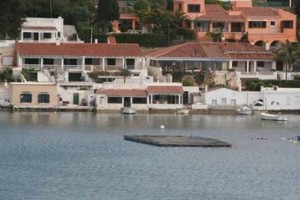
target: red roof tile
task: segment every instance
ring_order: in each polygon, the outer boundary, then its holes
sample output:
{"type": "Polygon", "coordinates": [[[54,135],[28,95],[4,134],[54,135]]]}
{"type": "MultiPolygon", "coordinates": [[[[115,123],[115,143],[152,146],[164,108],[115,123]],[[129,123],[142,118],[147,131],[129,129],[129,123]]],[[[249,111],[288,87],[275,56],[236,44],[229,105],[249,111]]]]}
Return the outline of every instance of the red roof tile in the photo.
{"type": "Polygon", "coordinates": [[[242,60],[267,60],[269,61],[275,59],[275,55],[271,53],[261,53],[257,54],[249,53],[230,53],[229,55],[231,59],[242,60]]]}
{"type": "Polygon", "coordinates": [[[147,90],[148,94],[183,94],[183,87],[181,86],[166,86],[159,85],[155,86],[148,86],[147,90]]]}
{"type": "Polygon", "coordinates": [[[240,15],[229,15],[228,12],[219,5],[205,5],[205,15],[197,17],[196,20],[200,20],[200,21],[204,20],[221,21],[245,21],[245,19],[240,15]]]}
{"type": "Polygon", "coordinates": [[[208,56],[205,53],[205,52],[199,43],[188,42],[180,45],[177,45],[161,49],[157,50],[146,55],[149,57],[174,57],[181,58],[192,57],[190,58],[199,57],[204,57],[208,56]]]}
{"type": "Polygon", "coordinates": [[[89,43],[61,43],[59,46],[54,43],[17,43],[17,52],[22,56],[88,56],[111,57],[139,57],[143,56],[142,51],[138,44],[107,44],[101,43],[97,44],[89,43]]]}
{"type": "Polygon", "coordinates": [[[252,45],[248,43],[230,43],[212,42],[204,43],[194,42],[190,42],[184,44],[172,46],[167,48],[161,49],[147,54],[147,57],[153,57],[159,60],[163,60],[188,59],[201,59],[205,60],[209,59],[211,60],[215,59],[222,60],[228,60],[232,58],[247,59],[258,59],[262,58],[272,60],[274,56],[274,54],[266,50],[262,47],[252,45]],[[242,54],[239,57],[238,54],[242,54]]]}
{"type": "Polygon", "coordinates": [[[146,90],[138,89],[105,89],[103,90],[98,90],[97,94],[104,94],[111,97],[147,97],[147,92],[146,90]]]}
{"type": "Polygon", "coordinates": [[[240,8],[236,8],[236,10],[238,10],[242,11],[242,14],[248,16],[250,16],[255,17],[253,16],[260,17],[267,16],[276,17],[280,17],[280,16],[276,11],[275,9],[264,7],[244,7],[240,8]]]}

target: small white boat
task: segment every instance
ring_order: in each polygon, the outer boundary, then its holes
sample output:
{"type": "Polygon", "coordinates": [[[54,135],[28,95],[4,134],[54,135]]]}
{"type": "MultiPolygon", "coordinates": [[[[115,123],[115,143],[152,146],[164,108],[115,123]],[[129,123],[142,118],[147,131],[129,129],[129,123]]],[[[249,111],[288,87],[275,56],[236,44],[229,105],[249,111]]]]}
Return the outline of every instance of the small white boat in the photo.
{"type": "Polygon", "coordinates": [[[260,114],[261,119],[267,120],[280,121],[286,121],[288,120],[284,115],[280,114],[271,114],[263,112],[260,114]]]}
{"type": "Polygon", "coordinates": [[[247,106],[243,106],[241,107],[236,110],[238,114],[243,115],[248,115],[252,114],[252,110],[248,107],[247,106]]]}
{"type": "Polygon", "coordinates": [[[180,114],[187,115],[191,112],[190,111],[189,109],[180,109],[182,110],[178,110],[176,113],[176,114],[180,114]]]}
{"type": "Polygon", "coordinates": [[[8,108],[12,106],[12,104],[11,104],[6,100],[0,100],[0,107],[3,108],[8,108]]]}
{"type": "Polygon", "coordinates": [[[133,108],[129,107],[125,107],[122,109],[122,113],[125,114],[135,114],[136,112],[133,108]]]}

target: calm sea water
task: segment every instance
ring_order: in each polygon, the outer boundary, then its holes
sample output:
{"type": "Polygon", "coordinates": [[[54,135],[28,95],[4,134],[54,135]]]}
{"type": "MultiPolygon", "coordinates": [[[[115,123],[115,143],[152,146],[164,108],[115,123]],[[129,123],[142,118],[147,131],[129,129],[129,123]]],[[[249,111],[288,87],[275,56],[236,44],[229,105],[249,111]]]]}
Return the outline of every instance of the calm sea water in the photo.
{"type": "Polygon", "coordinates": [[[1,112],[0,117],[0,200],[7,200],[97,200],[192,200],[196,199],[247,200],[300,200],[300,144],[296,145],[282,139],[300,135],[300,115],[288,115],[289,121],[283,122],[261,121],[258,116],[212,115],[194,115],[190,116],[168,115],[145,115],[126,116],[119,114],[67,113],[13,113],[1,112]],[[233,148],[167,148],[144,145],[123,140],[123,135],[135,135],[146,134],[154,135],[159,134],[197,136],[210,137],[227,141],[232,144],[233,148]],[[165,126],[164,130],[158,129],[161,124],[165,126]],[[268,140],[258,140],[259,137],[266,137],[268,140]]]}

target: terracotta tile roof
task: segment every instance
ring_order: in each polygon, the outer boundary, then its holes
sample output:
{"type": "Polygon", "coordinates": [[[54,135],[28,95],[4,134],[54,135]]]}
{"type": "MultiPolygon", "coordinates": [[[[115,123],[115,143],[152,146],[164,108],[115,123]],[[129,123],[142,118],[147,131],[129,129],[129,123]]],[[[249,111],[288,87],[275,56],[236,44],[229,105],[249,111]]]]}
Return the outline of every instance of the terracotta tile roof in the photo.
{"type": "Polygon", "coordinates": [[[104,94],[111,97],[147,97],[147,91],[142,89],[103,89],[96,92],[99,94],[104,94]]]}
{"type": "Polygon", "coordinates": [[[274,54],[266,50],[262,47],[252,45],[248,43],[232,43],[210,42],[205,43],[195,42],[189,42],[187,43],[173,46],[155,51],[148,54],[145,56],[155,58],[158,60],[174,60],[178,59],[193,60],[229,60],[232,58],[236,58],[243,59],[241,58],[250,59],[261,58],[273,60],[274,54]],[[240,56],[237,54],[241,54],[240,56]]]}
{"type": "Polygon", "coordinates": [[[181,45],[177,45],[157,50],[146,55],[149,57],[167,57],[165,58],[171,57],[184,58],[188,57],[192,58],[199,57],[204,57],[208,56],[205,53],[205,52],[201,46],[200,43],[188,42],[189,43],[179,44],[181,45]]]}
{"type": "Polygon", "coordinates": [[[273,60],[275,59],[275,55],[271,53],[254,53],[256,54],[252,53],[230,53],[229,55],[231,59],[242,60],[269,60],[267,61],[273,60]]]}
{"type": "Polygon", "coordinates": [[[245,21],[245,19],[240,15],[229,15],[227,11],[219,5],[205,5],[205,15],[197,17],[196,20],[200,20],[201,21],[205,20],[220,21],[245,21]]]}
{"type": "Polygon", "coordinates": [[[175,86],[169,85],[171,86],[156,85],[158,86],[148,86],[147,90],[148,94],[183,94],[183,87],[181,86],[175,86]]]}
{"type": "Polygon", "coordinates": [[[183,94],[183,87],[178,85],[151,85],[146,88],[148,89],[99,89],[97,92],[97,94],[103,94],[110,97],[147,97],[149,93],[150,94],[183,94]]]}
{"type": "Polygon", "coordinates": [[[110,57],[139,57],[143,56],[142,51],[138,44],[107,44],[101,43],[97,44],[89,43],[61,43],[59,46],[54,43],[17,43],[17,52],[22,56],[87,56],[110,57]]]}
{"type": "Polygon", "coordinates": [[[200,44],[204,50],[207,56],[207,58],[214,59],[220,59],[225,60],[223,59],[227,60],[228,59],[228,55],[224,53],[223,49],[222,48],[222,43],[217,42],[219,43],[209,42],[211,43],[204,43],[200,44]]]}
{"type": "Polygon", "coordinates": [[[242,8],[237,8],[236,10],[242,11],[242,14],[248,16],[253,16],[251,17],[257,16],[255,17],[260,17],[260,18],[264,16],[279,17],[281,16],[276,12],[276,10],[275,9],[264,7],[244,7],[242,8]]]}
{"type": "Polygon", "coordinates": [[[56,31],[57,30],[56,27],[52,27],[40,26],[22,26],[22,29],[26,30],[30,30],[28,29],[33,30],[49,30],[56,31]]]}

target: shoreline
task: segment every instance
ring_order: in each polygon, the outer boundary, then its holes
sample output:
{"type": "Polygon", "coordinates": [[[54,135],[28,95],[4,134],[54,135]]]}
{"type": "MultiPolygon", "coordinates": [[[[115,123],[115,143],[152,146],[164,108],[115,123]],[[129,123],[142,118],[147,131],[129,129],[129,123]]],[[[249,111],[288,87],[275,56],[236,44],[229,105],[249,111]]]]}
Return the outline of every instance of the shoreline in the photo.
{"type": "MultiPolygon", "coordinates": [[[[20,108],[8,107],[0,107],[0,112],[91,112],[99,114],[114,113],[122,113],[121,110],[111,109],[96,110],[95,108],[87,107],[73,107],[45,108],[40,108],[24,107],[20,108]]],[[[149,110],[137,110],[136,113],[139,114],[167,114],[186,115],[209,114],[232,115],[237,114],[235,109],[189,109],[189,113],[187,114],[179,114],[177,109],[151,109],[149,110]]],[[[280,112],[284,114],[300,114],[300,110],[268,110],[269,113],[278,113],[280,112]]],[[[254,114],[256,114],[261,112],[263,111],[257,110],[253,110],[254,114]]]]}

